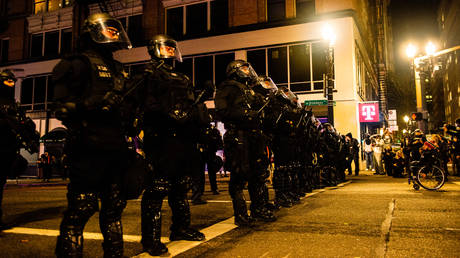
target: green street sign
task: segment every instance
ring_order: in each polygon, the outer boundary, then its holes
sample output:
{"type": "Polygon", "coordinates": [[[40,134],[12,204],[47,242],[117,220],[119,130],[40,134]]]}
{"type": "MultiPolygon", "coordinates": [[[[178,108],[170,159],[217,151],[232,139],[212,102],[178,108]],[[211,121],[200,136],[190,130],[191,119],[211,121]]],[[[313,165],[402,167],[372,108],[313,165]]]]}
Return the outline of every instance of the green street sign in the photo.
{"type": "MultiPolygon", "coordinates": [[[[328,105],[328,100],[305,100],[304,102],[305,106],[315,106],[328,105]]],[[[333,103],[334,107],[336,105],[335,100],[333,103]]]]}

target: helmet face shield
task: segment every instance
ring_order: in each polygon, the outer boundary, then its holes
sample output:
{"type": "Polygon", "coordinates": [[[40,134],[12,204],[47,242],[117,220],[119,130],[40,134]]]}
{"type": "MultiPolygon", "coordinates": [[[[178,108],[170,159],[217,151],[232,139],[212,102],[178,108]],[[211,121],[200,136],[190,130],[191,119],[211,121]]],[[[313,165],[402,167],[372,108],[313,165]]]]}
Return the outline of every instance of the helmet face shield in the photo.
{"type": "Polygon", "coordinates": [[[258,77],[256,72],[255,71],[249,63],[242,63],[241,65],[237,67],[237,71],[236,72],[238,77],[241,78],[245,78],[251,80],[256,81],[258,77]]]}
{"type": "Polygon", "coordinates": [[[259,83],[263,88],[267,90],[271,93],[276,93],[278,90],[278,88],[271,78],[266,76],[259,76],[258,81],[259,83]]]}
{"type": "Polygon", "coordinates": [[[154,53],[158,58],[167,59],[174,59],[177,61],[182,62],[182,58],[181,53],[175,41],[167,40],[169,41],[156,41],[155,44],[155,53],[154,53]]]}
{"type": "Polygon", "coordinates": [[[112,18],[106,19],[101,18],[93,21],[90,31],[90,35],[93,41],[99,44],[109,44],[113,43],[119,46],[120,49],[126,48],[128,49],[132,48],[131,43],[122,25],[118,20],[112,18]]]}
{"type": "Polygon", "coordinates": [[[13,73],[9,70],[7,69],[3,71],[0,74],[1,83],[5,86],[12,88],[15,86],[15,83],[17,80],[13,73]]]}

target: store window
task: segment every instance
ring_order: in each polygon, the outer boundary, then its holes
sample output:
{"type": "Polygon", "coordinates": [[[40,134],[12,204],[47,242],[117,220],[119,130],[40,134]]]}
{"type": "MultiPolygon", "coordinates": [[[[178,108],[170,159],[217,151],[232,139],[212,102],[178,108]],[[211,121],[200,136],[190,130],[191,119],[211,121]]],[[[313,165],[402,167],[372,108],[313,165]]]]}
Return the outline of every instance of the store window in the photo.
{"type": "Polygon", "coordinates": [[[27,110],[39,111],[47,109],[47,104],[52,100],[53,96],[53,88],[50,84],[50,76],[46,75],[44,76],[30,77],[23,80],[21,84],[21,98],[20,102],[23,107],[27,110]]]}
{"type": "Polygon", "coordinates": [[[1,63],[5,63],[8,62],[9,44],[9,39],[4,39],[0,40],[0,61],[1,63]]]}
{"type": "Polygon", "coordinates": [[[299,18],[306,18],[313,17],[315,14],[315,0],[296,0],[296,17],[299,18]]]}
{"type": "Polygon", "coordinates": [[[277,21],[285,19],[285,12],[286,14],[285,8],[285,4],[286,6],[285,0],[267,0],[267,15],[268,21],[277,21]]]}
{"type": "Polygon", "coordinates": [[[276,84],[281,86],[288,83],[287,71],[287,47],[279,47],[275,48],[268,48],[268,71],[269,75],[276,84]]]}
{"type": "Polygon", "coordinates": [[[222,82],[227,78],[226,73],[226,69],[228,65],[231,61],[235,60],[235,54],[233,53],[227,53],[225,54],[219,54],[215,55],[215,66],[214,71],[215,69],[214,75],[215,73],[215,84],[218,85],[222,82]]]}
{"type": "Polygon", "coordinates": [[[196,57],[194,63],[194,68],[195,66],[194,73],[194,78],[195,86],[198,90],[202,90],[203,88],[204,83],[209,80],[213,82],[213,57],[211,54],[210,56],[206,56],[196,57]]]}
{"type": "Polygon", "coordinates": [[[258,74],[265,75],[266,73],[266,49],[261,49],[257,50],[247,51],[247,60],[251,65],[256,72],[258,74]]]}
{"type": "Polygon", "coordinates": [[[310,72],[310,45],[304,44],[299,45],[289,46],[289,58],[290,86],[292,91],[308,91],[312,89],[310,83],[311,79],[310,72]]]}
{"type": "Polygon", "coordinates": [[[306,92],[323,89],[323,75],[327,70],[326,55],[327,53],[323,43],[316,42],[309,42],[305,43],[263,48],[261,49],[247,50],[247,60],[254,68],[259,75],[269,75],[278,86],[288,86],[294,92],[306,92]]]}

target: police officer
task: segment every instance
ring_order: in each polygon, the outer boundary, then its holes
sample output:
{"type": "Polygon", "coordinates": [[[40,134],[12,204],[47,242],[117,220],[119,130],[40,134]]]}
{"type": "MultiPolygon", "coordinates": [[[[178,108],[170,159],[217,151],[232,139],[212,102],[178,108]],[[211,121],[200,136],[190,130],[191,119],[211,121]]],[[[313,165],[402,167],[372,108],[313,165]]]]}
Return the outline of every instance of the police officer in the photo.
{"type": "Polygon", "coordinates": [[[156,35],[148,42],[148,51],[151,57],[151,61],[146,68],[146,83],[141,95],[144,99],[142,101],[144,139],[144,149],[147,159],[152,163],[154,171],[147,183],[148,185],[143,195],[141,205],[141,225],[143,250],[151,255],[160,255],[168,252],[167,247],[160,241],[161,235],[161,208],[163,200],[167,195],[172,214],[172,221],[170,237],[170,241],[179,240],[200,241],[205,238],[204,234],[190,227],[190,210],[186,195],[189,189],[190,177],[195,167],[194,161],[199,158],[196,148],[200,129],[209,122],[206,118],[204,104],[195,98],[192,84],[189,78],[185,75],[176,71],[172,65],[173,61],[182,61],[179,49],[175,40],[165,35],[156,35]]]}
{"type": "Polygon", "coordinates": [[[2,211],[1,206],[3,194],[3,188],[6,182],[7,176],[11,174],[15,158],[17,154],[18,148],[15,134],[12,129],[10,120],[12,114],[14,114],[11,109],[14,107],[14,88],[16,79],[13,73],[9,70],[5,70],[0,73],[0,106],[1,110],[0,115],[0,140],[1,144],[0,153],[0,169],[1,167],[0,176],[0,230],[2,230],[5,226],[2,221],[2,211]]]}
{"type": "Polygon", "coordinates": [[[132,48],[130,42],[120,22],[105,13],[97,13],[88,17],[84,22],[79,40],[80,53],[64,59],[54,67],[52,80],[55,84],[56,117],[69,129],[70,139],[67,144],[66,150],[70,165],[70,181],[67,194],[68,206],[60,226],[60,234],[57,241],[56,252],[57,257],[81,257],[83,246],[83,230],[85,225],[90,218],[98,209],[98,199],[102,200],[99,218],[100,227],[104,240],[103,245],[104,257],[123,257],[123,242],[121,218],[122,212],[126,205],[121,186],[123,172],[128,167],[127,160],[128,147],[125,138],[125,119],[120,105],[123,93],[127,91],[125,81],[126,74],[123,70],[122,64],[114,60],[112,56],[113,51],[126,48],[132,48]]]}
{"type": "Polygon", "coordinates": [[[228,64],[226,71],[227,79],[217,87],[215,102],[217,115],[224,124],[227,131],[224,136],[224,149],[227,163],[226,167],[230,168],[231,174],[229,185],[229,192],[232,199],[235,218],[235,224],[241,226],[251,226],[253,223],[252,217],[258,219],[265,221],[272,221],[276,219],[271,211],[265,207],[264,188],[261,184],[265,180],[268,163],[267,162],[265,144],[261,129],[261,115],[260,108],[257,104],[257,98],[255,93],[250,86],[257,83],[257,75],[248,62],[241,60],[234,60],[228,64]],[[248,216],[246,202],[243,193],[243,188],[248,181],[248,189],[251,200],[251,217],[248,216]]]}

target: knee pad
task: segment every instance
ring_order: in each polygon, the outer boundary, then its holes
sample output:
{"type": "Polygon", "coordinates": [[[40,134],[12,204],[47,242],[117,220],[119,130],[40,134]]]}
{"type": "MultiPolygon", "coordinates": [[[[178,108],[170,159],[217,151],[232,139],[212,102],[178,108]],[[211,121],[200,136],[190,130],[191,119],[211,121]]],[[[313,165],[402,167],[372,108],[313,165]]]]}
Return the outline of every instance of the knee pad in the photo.
{"type": "Polygon", "coordinates": [[[68,224],[75,225],[84,225],[95,212],[98,211],[98,198],[96,193],[75,193],[69,192],[67,195],[69,207],[65,214],[69,215],[64,217],[71,221],[67,221],[68,224]]]}

